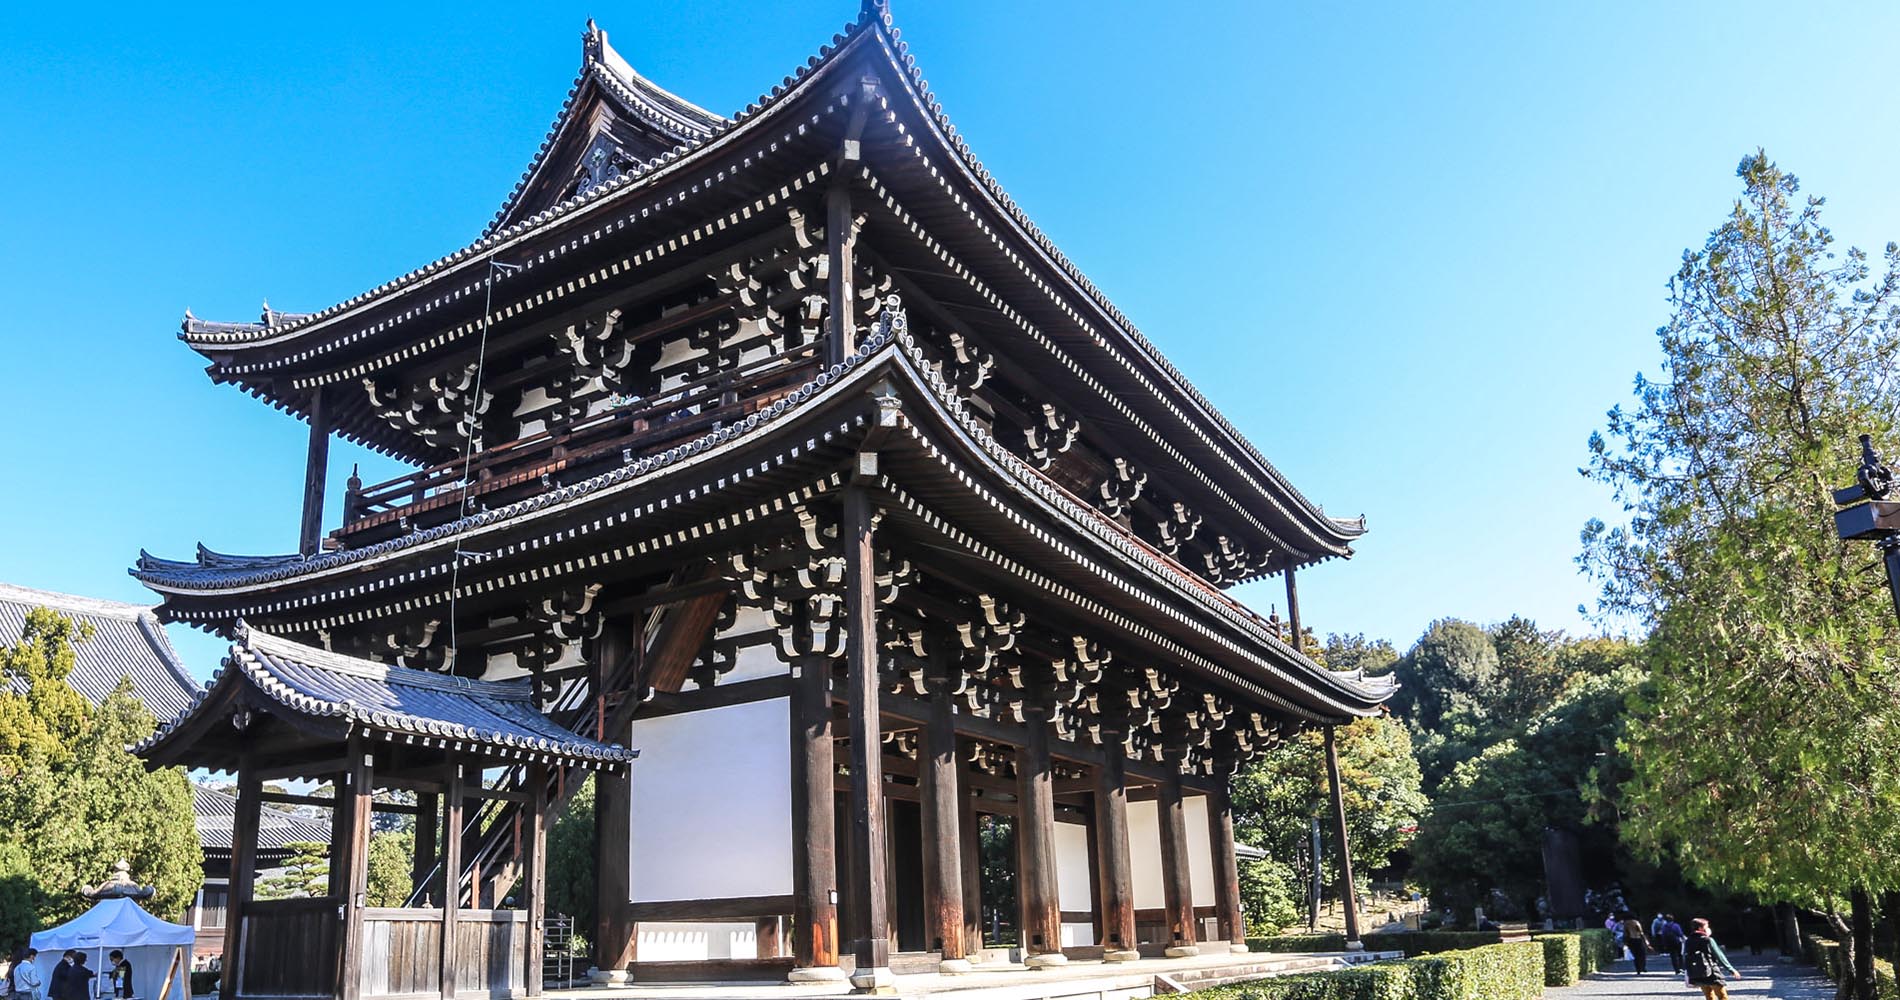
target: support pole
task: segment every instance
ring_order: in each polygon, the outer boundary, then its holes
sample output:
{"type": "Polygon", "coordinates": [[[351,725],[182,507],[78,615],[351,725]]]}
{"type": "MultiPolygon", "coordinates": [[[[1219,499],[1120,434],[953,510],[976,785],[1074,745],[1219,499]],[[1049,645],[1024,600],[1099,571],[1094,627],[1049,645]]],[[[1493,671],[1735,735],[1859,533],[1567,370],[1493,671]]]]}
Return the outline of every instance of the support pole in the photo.
{"type": "Polygon", "coordinates": [[[1053,774],[1050,744],[1050,706],[1045,702],[1024,706],[1025,745],[1017,756],[1018,798],[1020,805],[1018,831],[1020,866],[1017,881],[1020,908],[1024,965],[1034,968],[1065,964],[1067,960],[1061,949],[1061,920],[1056,863],[1053,774]]]}
{"type": "Polygon", "coordinates": [[[441,906],[442,931],[440,938],[439,979],[442,1000],[455,1000],[457,988],[457,967],[458,915],[461,895],[460,888],[463,846],[462,832],[465,800],[464,771],[460,762],[448,765],[443,806],[444,820],[443,843],[443,896],[441,906]]]}
{"type": "Polygon", "coordinates": [[[826,656],[812,655],[799,657],[792,699],[791,778],[793,788],[794,896],[792,951],[796,966],[789,977],[792,982],[840,981],[845,977],[838,967],[836,838],[834,817],[835,775],[831,706],[831,660],[826,656]]]}
{"type": "Polygon", "coordinates": [[[776,916],[755,918],[756,957],[763,959],[781,957],[780,917],[776,916]]]}
{"type": "Polygon", "coordinates": [[[824,359],[827,366],[839,364],[856,349],[855,306],[854,282],[855,276],[855,221],[852,213],[851,194],[845,173],[841,171],[834,175],[826,193],[826,224],[828,280],[828,315],[824,359]]]}
{"type": "Polygon", "coordinates": [[[960,831],[960,790],[957,772],[956,740],[951,671],[956,669],[945,635],[931,635],[928,717],[919,754],[923,868],[927,947],[940,951],[939,973],[963,973],[972,969],[967,958],[960,831]]]}
{"type": "MultiPolygon", "coordinates": [[[[615,984],[627,982],[629,966],[637,957],[637,925],[630,917],[630,850],[631,778],[627,767],[614,771],[600,771],[595,774],[596,894],[596,920],[594,944],[594,981],[599,984],[615,984]]],[[[605,728],[607,709],[605,686],[611,670],[644,643],[639,625],[615,620],[602,630],[593,662],[589,667],[594,716],[592,731],[597,739],[624,742],[627,732],[608,734],[605,728]]]]}
{"type": "Polygon", "coordinates": [[[1192,886],[1179,758],[1171,752],[1167,757],[1157,799],[1164,892],[1165,920],[1170,935],[1165,954],[1171,958],[1199,955],[1197,927],[1192,900],[1192,886]]]}
{"type": "Polygon", "coordinates": [[[880,700],[873,538],[874,525],[869,497],[862,487],[854,485],[844,491],[841,533],[845,547],[847,635],[846,650],[849,698],[849,735],[852,759],[851,807],[851,854],[856,864],[850,906],[864,932],[854,945],[857,964],[850,981],[859,990],[885,990],[895,985],[889,966],[889,936],[880,700]]]}
{"type": "Polygon", "coordinates": [[[1121,745],[1127,733],[1105,730],[1101,733],[1105,752],[1103,763],[1095,769],[1096,787],[1094,796],[1098,830],[1098,865],[1101,896],[1099,903],[1102,917],[1104,960],[1112,962],[1131,961],[1139,958],[1135,925],[1124,758],[1121,745]]]}
{"type": "Polygon", "coordinates": [[[1324,743],[1336,838],[1340,884],[1346,931],[1346,948],[1350,951],[1362,950],[1364,946],[1361,940],[1353,878],[1347,825],[1336,745],[1335,726],[1329,725],[1324,728],[1324,743]]]}
{"type": "Polygon", "coordinates": [[[238,770],[238,792],[233,821],[232,868],[228,889],[224,952],[219,991],[221,1000],[236,1000],[241,983],[243,924],[254,887],[256,855],[260,819],[262,784],[255,768],[251,751],[240,751],[238,770]]]}
{"type": "MultiPolygon", "coordinates": [[[[975,806],[975,795],[972,789],[959,788],[958,805],[958,818],[963,887],[963,921],[966,957],[978,955],[984,948],[979,850],[980,836],[979,816],[975,806]]],[[[959,741],[959,759],[964,759],[964,751],[973,746],[969,741],[959,741]]]]}
{"type": "Polygon", "coordinates": [[[307,557],[319,551],[322,533],[322,521],[327,475],[330,427],[326,395],[321,389],[313,390],[310,398],[309,421],[310,425],[306,461],[306,469],[300,530],[299,552],[307,557]]]}
{"type": "Polygon", "coordinates": [[[1285,571],[1285,586],[1288,609],[1288,622],[1292,638],[1289,643],[1297,650],[1303,651],[1303,633],[1299,608],[1295,569],[1291,565],[1285,571]]]}
{"type": "Polygon", "coordinates": [[[1221,938],[1227,942],[1232,953],[1248,952],[1241,900],[1231,799],[1228,781],[1223,779],[1217,788],[1209,793],[1208,802],[1215,885],[1217,927],[1221,938]]]}
{"type": "Polygon", "coordinates": [[[535,997],[543,993],[546,886],[546,847],[549,769],[545,763],[534,763],[527,766],[528,795],[526,827],[523,833],[523,850],[525,854],[522,877],[524,885],[520,904],[527,915],[528,925],[523,959],[526,996],[535,997]]]}
{"type": "Polygon", "coordinates": [[[412,894],[418,901],[428,897],[431,891],[425,884],[434,868],[438,852],[438,831],[440,800],[438,793],[417,793],[416,801],[417,809],[412,867],[412,894]]]}
{"type": "MultiPolygon", "coordinates": [[[[350,800],[347,851],[341,863],[345,865],[344,923],[342,927],[337,996],[340,1000],[357,1000],[362,990],[362,968],[365,948],[364,921],[367,893],[368,848],[373,808],[373,755],[359,732],[349,740],[350,773],[347,794],[350,800]]],[[[339,799],[345,794],[345,789],[338,788],[339,799]]]]}

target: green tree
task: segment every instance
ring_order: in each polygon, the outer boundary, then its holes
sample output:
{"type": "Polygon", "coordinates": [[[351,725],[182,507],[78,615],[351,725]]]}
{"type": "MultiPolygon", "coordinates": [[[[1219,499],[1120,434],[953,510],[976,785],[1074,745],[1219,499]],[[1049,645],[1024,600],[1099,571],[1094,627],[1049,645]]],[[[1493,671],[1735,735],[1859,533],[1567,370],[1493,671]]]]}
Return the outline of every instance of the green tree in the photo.
{"type": "Polygon", "coordinates": [[[403,907],[413,887],[413,870],[415,846],[414,828],[410,825],[393,830],[372,832],[370,839],[367,861],[367,884],[368,906],[403,907]]]}
{"type": "MultiPolygon", "coordinates": [[[[1603,610],[1636,617],[1653,628],[1647,648],[1655,683],[1640,701],[1626,748],[1634,773],[1623,789],[1624,832],[1641,850],[1673,853],[1695,880],[1830,909],[1845,897],[1856,903],[1856,931],[1870,926],[1869,896],[1895,886],[1896,832],[1900,826],[1900,680],[1895,669],[1895,622],[1871,549],[1835,538],[1830,488],[1854,480],[1856,433],[1891,441],[1896,403],[1892,361],[1900,349],[1900,248],[1890,243],[1878,276],[1865,252],[1836,249],[1818,198],[1800,199],[1797,180],[1758,151],[1739,165],[1743,194],[1700,250],[1687,252],[1670,286],[1671,318],[1659,331],[1663,377],[1638,379],[1634,406],[1610,410],[1606,430],[1591,437],[1588,475],[1610,486],[1629,514],[1627,524],[1586,526],[1582,562],[1603,580],[1603,610]]],[[[1871,997],[1870,931],[1855,934],[1856,991],[1871,997]]]]}
{"type": "Polygon", "coordinates": [[[595,777],[588,775],[549,828],[547,876],[548,910],[572,916],[581,932],[592,939],[597,925],[596,834],[595,814],[596,810],[595,777]]]}
{"type": "Polygon", "coordinates": [[[277,899],[295,897],[320,897],[328,894],[330,864],[328,859],[330,844],[307,841],[296,841],[285,846],[292,853],[278,873],[256,881],[254,891],[258,897],[264,899],[277,899]]]}
{"type": "Polygon", "coordinates": [[[1331,669],[1341,671],[1363,670],[1369,673],[1378,674],[1390,670],[1399,659],[1399,655],[1390,642],[1383,639],[1368,639],[1363,633],[1355,634],[1329,634],[1323,646],[1319,659],[1331,669]]]}

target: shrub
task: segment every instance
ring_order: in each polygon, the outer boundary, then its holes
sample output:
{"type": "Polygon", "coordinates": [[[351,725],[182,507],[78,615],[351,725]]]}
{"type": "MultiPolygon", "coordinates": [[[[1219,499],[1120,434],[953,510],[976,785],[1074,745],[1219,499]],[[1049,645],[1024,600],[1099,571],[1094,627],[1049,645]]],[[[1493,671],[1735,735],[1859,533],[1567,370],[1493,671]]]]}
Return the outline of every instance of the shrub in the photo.
{"type": "Polygon", "coordinates": [[[1545,975],[1544,982],[1547,987],[1558,987],[1572,985],[1581,978],[1585,946],[1581,935],[1574,932],[1554,932],[1535,937],[1544,950],[1545,975]]]}
{"type": "Polygon", "coordinates": [[[1281,935],[1266,937],[1251,937],[1246,940],[1250,951],[1275,953],[1296,952],[1323,952],[1344,951],[1345,937],[1340,934],[1305,934],[1301,935],[1281,935]]]}
{"type": "Polygon", "coordinates": [[[1600,928],[1589,928],[1577,932],[1583,945],[1580,957],[1580,975],[1587,975],[1614,964],[1620,956],[1614,935],[1610,931],[1600,928]]]}
{"type": "Polygon", "coordinates": [[[1438,952],[1427,957],[1325,972],[1269,978],[1193,993],[1195,1000],[1541,1000],[1546,981],[1544,945],[1534,941],[1490,944],[1475,948],[1438,952]]]}
{"type": "MultiPolygon", "coordinates": [[[[1498,932],[1427,931],[1423,932],[1378,932],[1364,935],[1363,941],[1368,951],[1402,951],[1409,957],[1438,952],[1496,944],[1501,940],[1498,932]]],[[[1342,934],[1306,934],[1249,938],[1247,943],[1250,950],[1258,952],[1335,952],[1345,950],[1345,940],[1342,934]]]]}

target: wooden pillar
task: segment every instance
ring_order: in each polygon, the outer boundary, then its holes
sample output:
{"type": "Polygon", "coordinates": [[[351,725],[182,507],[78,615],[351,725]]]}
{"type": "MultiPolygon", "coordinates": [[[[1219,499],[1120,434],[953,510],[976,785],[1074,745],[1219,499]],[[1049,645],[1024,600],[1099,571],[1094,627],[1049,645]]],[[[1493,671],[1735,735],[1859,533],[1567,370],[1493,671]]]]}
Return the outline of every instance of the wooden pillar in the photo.
{"type": "MultiPolygon", "coordinates": [[[[982,922],[980,843],[979,819],[973,790],[960,788],[958,799],[959,848],[962,867],[963,915],[966,956],[975,955],[982,951],[984,944],[982,922]]],[[[971,744],[967,741],[960,741],[958,753],[959,768],[971,744]]]]}
{"type": "Polygon", "coordinates": [[[828,265],[828,302],[827,333],[823,356],[826,366],[839,364],[856,349],[854,274],[855,260],[855,221],[852,214],[850,191],[845,173],[835,173],[826,194],[826,226],[828,265]]]}
{"type": "Polygon", "coordinates": [[[528,924],[524,960],[524,980],[526,994],[532,998],[543,993],[546,884],[546,847],[549,769],[545,762],[527,765],[528,801],[523,834],[522,898],[520,904],[527,914],[528,924]]]}
{"type": "Polygon", "coordinates": [[[346,867],[342,905],[343,914],[337,995],[341,1000],[355,1000],[360,996],[365,944],[364,931],[364,910],[367,904],[367,878],[369,837],[372,824],[374,763],[370,747],[359,733],[351,736],[348,754],[351,763],[347,791],[339,786],[339,797],[347,794],[350,801],[347,849],[343,863],[346,867]]]}
{"type": "Polygon", "coordinates": [[[1285,571],[1285,584],[1288,607],[1288,622],[1292,638],[1289,643],[1297,650],[1303,651],[1303,634],[1299,609],[1295,572],[1291,565],[1285,571]]]}
{"type": "Polygon", "coordinates": [[[419,902],[426,898],[433,901],[436,896],[428,884],[438,856],[438,832],[440,797],[435,793],[418,793],[416,797],[417,815],[414,837],[414,848],[412,868],[412,897],[419,902]]]}
{"type": "Polygon", "coordinates": [[[1066,959],[1061,950],[1061,919],[1056,866],[1053,771],[1050,747],[1050,712],[1047,703],[1025,707],[1026,743],[1017,755],[1018,796],[1020,812],[1017,830],[1020,863],[1017,880],[1025,964],[1034,967],[1062,964],[1066,959]]]}
{"type": "Polygon", "coordinates": [[[234,812],[232,836],[232,865],[228,886],[224,949],[219,991],[221,1000],[236,1000],[239,987],[242,962],[241,946],[244,917],[253,893],[262,790],[249,750],[240,753],[237,776],[237,801],[234,812]]]}
{"type": "Polygon", "coordinates": [[[1324,741],[1327,770],[1333,812],[1341,895],[1345,921],[1347,950],[1359,950],[1363,948],[1358,919],[1347,826],[1336,744],[1335,726],[1329,725],[1324,728],[1324,741]]]}
{"type": "Polygon", "coordinates": [[[448,765],[443,804],[444,823],[442,861],[443,879],[442,884],[439,980],[443,1000],[454,1000],[457,989],[457,965],[458,915],[461,897],[460,886],[462,861],[465,794],[463,766],[458,762],[448,765]]]}
{"type": "Polygon", "coordinates": [[[1171,752],[1167,757],[1158,790],[1157,808],[1159,821],[1162,871],[1164,887],[1165,922],[1169,930],[1168,957],[1182,957],[1199,954],[1197,929],[1192,900],[1192,886],[1183,798],[1178,757],[1171,752]]]}
{"type": "Polygon", "coordinates": [[[794,902],[792,952],[796,966],[792,981],[818,981],[843,979],[838,967],[836,838],[835,831],[835,771],[830,700],[831,659],[820,654],[799,657],[792,699],[791,755],[794,855],[794,902]]]}
{"type": "Polygon", "coordinates": [[[942,972],[968,972],[964,903],[964,884],[960,835],[962,798],[957,775],[957,743],[949,671],[956,669],[948,649],[942,647],[946,637],[932,635],[928,716],[919,753],[924,905],[926,924],[926,948],[940,950],[942,972]]]}
{"type": "Polygon", "coordinates": [[[299,552],[307,556],[314,554],[319,550],[322,533],[322,522],[327,473],[330,427],[326,395],[320,388],[312,392],[309,405],[309,436],[306,460],[306,473],[300,529],[299,552]]]}
{"type": "Polygon", "coordinates": [[[756,918],[755,927],[756,953],[757,958],[775,958],[781,955],[780,917],[776,916],[756,918]]]}
{"type": "Polygon", "coordinates": [[[350,771],[334,774],[332,780],[333,794],[330,820],[331,834],[326,894],[332,897],[342,898],[347,894],[348,850],[354,804],[354,798],[347,793],[350,771]]]}
{"type": "MultiPolygon", "coordinates": [[[[595,773],[596,895],[596,922],[594,940],[594,966],[608,982],[623,982],[630,964],[637,959],[637,925],[630,916],[630,844],[631,786],[630,767],[595,773]]],[[[590,693],[593,698],[595,738],[611,742],[626,742],[627,731],[608,733],[605,727],[607,710],[605,686],[613,668],[630,655],[639,655],[645,644],[638,624],[615,621],[603,628],[590,669],[590,693]]]]}
{"type": "Polygon", "coordinates": [[[1096,768],[1095,806],[1097,817],[1098,867],[1100,890],[1098,901],[1103,931],[1104,959],[1108,961],[1131,961],[1139,958],[1135,925],[1124,758],[1122,752],[1123,733],[1104,730],[1103,735],[1104,763],[1096,768]]]}
{"type": "Polygon", "coordinates": [[[1232,808],[1228,782],[1223,779],[1218,788],[1208,795],[1208,805],[1215,884],[1216,916],[1220,938],[1228,943],[1232,952],[1243,953],[1247,950],[1245,925],[1242,911],[1232,808]]]}
{"type": "Polygon", "coordinates": [[[861,486],[852,485],[844,491],[841,533],[845,548],[849,734],[852,758],[851,853],[856,864],[849,907],[859,916],[863,933],[855,942],[856,968],[850,980],[858,989],[882,989],[894,983],[889,967],[889,930],[880,701],[872,513],[869,497],[861,486]]]}

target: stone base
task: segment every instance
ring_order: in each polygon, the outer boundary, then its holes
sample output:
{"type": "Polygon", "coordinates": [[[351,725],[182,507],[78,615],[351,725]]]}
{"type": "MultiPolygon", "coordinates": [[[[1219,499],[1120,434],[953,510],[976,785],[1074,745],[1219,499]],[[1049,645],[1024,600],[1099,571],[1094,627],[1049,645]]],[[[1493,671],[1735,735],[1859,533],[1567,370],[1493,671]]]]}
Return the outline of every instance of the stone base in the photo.
{"type": "Polygon", "coordinates": [[[1068,963],[1068,957],[1059,951],[1039,954],[1027,955],[1023,958],[1023,963],[1027,968],[1034,969],[1064,966],[1068,963]]]}
{"type": "Polygon", "coordinates": [[[889,967],[871,967],[853,972],[848,978],[855,993],[885,993],[894,992],[895,978],[889,967]]]}
{"type": "Polygon", "coordinates": [[[1242,943],[1229,943],[1229,952],[1232,954],[1250,954],[1250,949],[1246,944],[1242,943]]]}
{"type": "Polygon", "coordinates": [[[953,975],[969,974],[975,970],[971,962],[966,959],[944,959],[939,962],[938,972],[942,974],[953,975]]]}
{"type": "Polygon", "coordinates": [[[788,973],[787,981],[793,983],[811,983],[842,982],[847,978],[843,970],[835,966],[795,968],[788,973]]]}
{"type": "Polygon", "coordinates": [[[631,974],[625,970],[605,970],[597,968],[590,970],[588,978],[591,983],[597,985],[625,985],[631,981],[631,974]]]}
{"type": "Polygon", "coordinates": [[[1129,949],[1125,950],[1105,950],[1103,956],[1104,962],[1126,962],[1139,960],[1141,956],[1138,950],[1129,949]]]}
{"type": "Polygon", "coordinates": [[[1350,940],[1345,942],[1345,950],[1349,952],[1356,952],[1365,950],[1365,943],[1361,940],[1350,940]]]}
{"type": "Polygon", "coordinates": [[[1200,947],[1193,945],[1186,945],[1182,946],[1172,946],[1167,948],[1163,954],[1168,958],[1181,958],[1198,956],[1201,952],[1200,947]]]}

